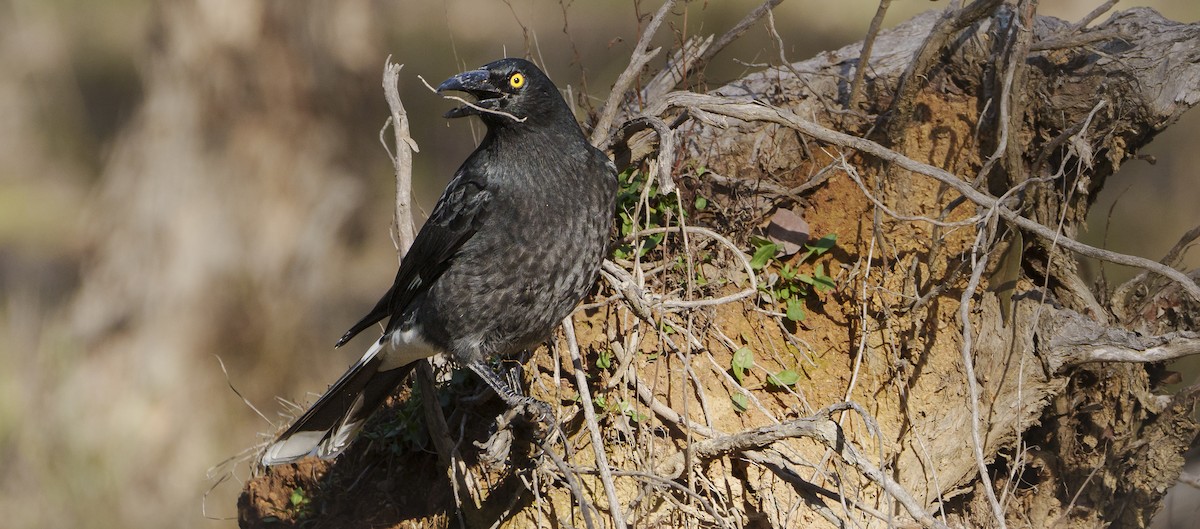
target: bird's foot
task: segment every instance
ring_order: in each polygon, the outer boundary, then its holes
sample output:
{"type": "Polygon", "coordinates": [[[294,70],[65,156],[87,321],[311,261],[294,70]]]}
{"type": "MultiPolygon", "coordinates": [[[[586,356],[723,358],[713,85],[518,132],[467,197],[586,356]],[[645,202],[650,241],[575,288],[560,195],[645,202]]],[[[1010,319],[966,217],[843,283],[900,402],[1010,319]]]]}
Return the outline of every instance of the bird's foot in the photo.
{"type": "Polygon", "coordinates": [[[548,438],[557,427],[557,420],[552,408],[549,404],[531,397],[525,397],[520,406],[520,411],[531,427],[531,432],[534,438],[539,444],[548,438]]]}

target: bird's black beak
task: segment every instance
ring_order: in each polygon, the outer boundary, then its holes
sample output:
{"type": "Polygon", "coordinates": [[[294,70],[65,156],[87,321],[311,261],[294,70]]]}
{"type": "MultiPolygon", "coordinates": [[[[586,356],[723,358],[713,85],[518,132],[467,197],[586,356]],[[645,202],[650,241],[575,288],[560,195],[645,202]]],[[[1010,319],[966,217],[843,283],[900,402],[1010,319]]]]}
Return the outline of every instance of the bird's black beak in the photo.
{"type": "MultiPolygon", "coordinates": [[[[479,69],[460,73],[442,82],[437,88],[437,92],[454,91],[463,92],[474,96],[477,100],[475,105],[488,109],[502,94],[490,81],[490,71],[479,69]]],[[[444,118],[455,118],[478,114],[479,110],[467,105],[449,110],[444,114],[444,118]]]]}
{"type": "Polygon", "coordinates": [[[442,82],[437,88],[437,92],[452,91],[458,91],[472,93],[483,90],[488,91],[496,91],[489,81],[490,75],[487,70],[478,69],[460,73],[442,82]]]}

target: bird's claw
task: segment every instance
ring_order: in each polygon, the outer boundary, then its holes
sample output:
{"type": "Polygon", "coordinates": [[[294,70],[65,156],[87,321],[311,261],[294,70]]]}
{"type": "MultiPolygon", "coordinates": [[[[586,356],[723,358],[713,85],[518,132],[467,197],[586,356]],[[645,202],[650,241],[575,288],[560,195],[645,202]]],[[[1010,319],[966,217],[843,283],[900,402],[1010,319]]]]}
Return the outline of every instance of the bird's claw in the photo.
{"type": "Polygon", "coordinates": [[[557,425],[555,416],[552,407],[548,404],[542,401],[532,398],[528,398],[522,405],[522,414],[529,422],[532,427],[532,433],[537,440],[543,440],[547,438],[557,425]]]}

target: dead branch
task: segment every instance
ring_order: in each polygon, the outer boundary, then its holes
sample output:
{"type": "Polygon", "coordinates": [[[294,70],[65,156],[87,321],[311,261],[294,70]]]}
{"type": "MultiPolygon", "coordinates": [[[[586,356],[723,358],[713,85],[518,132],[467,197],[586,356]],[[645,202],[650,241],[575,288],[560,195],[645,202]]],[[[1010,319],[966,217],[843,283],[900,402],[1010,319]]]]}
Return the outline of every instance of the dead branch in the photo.
{"type": "Polygon", "coordinates": [[[763,16],[780,4],[784,0],[766,0],[765,2],[750,12],[706,49],[689,72],[689,75],[701,70],[718,54],[726,47],[740,37],[763,16]]]}
{"type": "Polygon", "coordinates": [[[1159,336],[1147,336],[1115,327],[1103,325],[1073,311],[1062,309],[1046,315],[1039,324],[1039,334],[1048,338],[1045,355],[1050,367],[1058,371],[1070,366],[1096,362],[1122,362],[1145,363],[1165,361],[1200,354],[1200,332],[1174,332],[1159,336]]]}
{"type": "Polygon", "coordinates": [[[971,423],[971,433],[973,452],[980,478],[979,482],[983,488],[997,526],[1003,529],[1007,526],[1003,509],[995,493],[987,467],[987,459],[984,453],[985,446],[981,429],[980,402],[980,388],[975,372],[975,361],[973,355],[973,323],[970,316],[972,301],[988,263],[988,259],[996,233],[996,220],[990,211],[986,228],[978,231],[970,256],[972,271],[968,284],[960,297],[957,316],[960,322],[962,339],[960,350],[963,364],[965,384],[968,388],[971,423]]]}
{"type": "Polygon", "coordinates": [[[412,154],[419,151],[418,144],[411,138],[407,114],[398,93],[398,75],[403,65],[392,63],[389,56],[385,61],[382,85],[391,114],[380,133],[380,140],[393,163],[396,185],[396,193],[394,225],[398,256],[401,260],[415,237],[415,228],[412,212],[411,186],[412,178],[412,154]],[[394,155],[382,137],[389,124],[392,125],[396,150],[394,155]]]}
{"type": "Polygon", "coordinates": [[[861,95],[863,81],[873,46],[887,11],[892,0],[881,0],[874,16],[870,23],[867,33],[862,46],[862,51],[856,66],[855,73],[845,108],[850,109],[855,108],[861,95]]]}
{"type": "Polygon", "coordinates": [[[671,173],[674,165],[675,155],[675,144],[673,131],[663,120],[655,116],[644,115],[633,118],[622,125],[622,136],[628,137],[640,130],[649,128],[655,131],[659,138],[658,153],[655,162],[660,194],[671,194],[677,189],[671,173]]]}
{"type": "Polygon", "coordinates": [[[661,51],[661,48],[647,49],[650,41],[675,3],[675,0],[666,0],[655,14],[643,32],[634,48],[629,64],[619,76],[614,85],[594,127],[590,139],[592,144],[606,151],[610,135],[610,129],[623,103],[625,95],[648,62],[661,51]]]}
{"type": "Polygon", "coordinates": [[[584,366],[576,339],[572,316],[567,316],[562,323],[574,372],[587,427],[590,435],[598,471],[607,497],[614,527],[618,529],[624,529],[626,525],[621,505],[616,493],[612,477],[612,472],[607,461],[604,439],[601,435],[592,404],[592,399],[587,380],[584,366]]]}

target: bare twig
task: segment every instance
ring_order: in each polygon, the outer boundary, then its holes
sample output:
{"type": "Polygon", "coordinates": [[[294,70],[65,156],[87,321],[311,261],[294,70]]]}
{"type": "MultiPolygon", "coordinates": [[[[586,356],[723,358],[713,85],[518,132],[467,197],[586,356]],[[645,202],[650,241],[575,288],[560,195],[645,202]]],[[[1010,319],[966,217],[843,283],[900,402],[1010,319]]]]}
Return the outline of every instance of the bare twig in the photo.
{"type": "Polygon", "coordinates": [[[780,4],[784,0],[768,0],[751,11],[730,29],[709,46],[692,67],[689,72],[689,76],[701,70],[706,65],[722,50],[741,36],[763,16],[780,4]]]}
{"type": "Polygon", "coordinates": [[[659,71],[647,82],[643,86],[639,95],[644,102],[656,99],[677,88],[695,70],[698,61],[712,43],[713,39],[712,35],[702,38],[698,35],[694,35],[675,51],[663,69],[659,71]]]}
{"type": "MultiPolygon", "coordinates": [[[[865,458],[846,440],[841,428],[829,417],[833,412],[847,408],[846,403],[825,408],[812,416],[743,431],[736,434],[700,441],[694,444],[696,458],[709,459],[730,453],[761,449],[781,440],[802,437],[816,440],[835,452],[846,462],[883,489],[900,503],[913,518],[924,526],[942,529],[947,527],[926,512],[919,502],[899,484],[865,458]]],[[[671,458],[663,467],[671,475],[678,475],[682,465],[682,452],[671,458]]]]}
{"type": "Polygon", "coordinates": [[[1071,25],[1065,33],[1074,33],[1084,28],[1097,18],[1114,7],[1118,2],[1118,0],[1107,0],[1105,3],[1097,7],[1077,22],[1071,25]]]}
{"type": "Polygon", "coordinates": [[[662,119],[655,116],[642,115],[627,121],[621,128],[637,129],[646,127],[654,129],[659,138],[658,154],[656,160],[659,186],[658,193],[663,194],[670,194],[676,190],[676,185],[672,177],[675,155],[675,144],[673,132],[662,119]]]}
{"type": "Polygon", "coordinates": [[[839,519],[820,501],[820,497],[836,501],[846,500],[849,505],[863,512],[885,522],[889,519],[890,512],[886,514],[863,503],[853,498],[846,498],[842,495],[810,482],[802,478],[799,473],[788,465],[783,458],[773,451],[763,451],[748,451],[743,454],[745,458],[770,470],[777,476],[793,485],[797,492],[804,496],[810,496],[806,500],[828,521],[838,527],[846,527],[845,520],[839,519]]]}
{"type": "Polygon", "coordinates": [[[971,412],[971,432],[975,460],[983,487],[997,524],[1002,529],[1006,526],[1004,513],[993,488],[984,453],[984,444],[980,422],[980,391],[974,368],[972,323],[970,317],[971,303],[987,265],[990,252],[991,238],[995,233],[996,225],[994,217],[990,217],[986,227],[979,231],[971,253],[972,275],[960,298],[958,316],[960,321],[962,338],[961,353],[964,366],[964,377],[969,390],[969,405],[971,412]]]}
{"type": "Polygon", "coordinates": [[[731,527],[730,523],[726,518],[719,515],[712,503],[693,491],[672,480],[659,475],[647,472],[633,471],[614,471],[615,475],[631,477],[640,479],[678,491],[690,497],[702,507],[713,519],[723,527],[731,527]]]}
{"type": "Polygon", "coordinates": [[[647,63],[662,49],[647,50],[650,41],[675,3],[675,0],[666,0],[653,17],[636,44],[628,66],[619,76],[615,83],[603,108],[590,137],[590,142],[595,146],[604,150],[609,138],[609,131],[624,100],[624,96],[647,63]]]}
{"type": "MultiPolygon", "coordinates": [[[[389,56],[385,63],[382,85],[391,114],[380,133],[381,142],[393,163],[396,185],[396,195],[394,225],[398,259],[402,261],[415,236],[415,225],[412,213],[412,154],[419,151],[415,141],[411,138],[407,115],[398,91],[398,75],[403,65],[392,63],[389,56]],[[393,128],[396,151],[393,155],[382,135],[390,124],[393,128]]],[[[420,362],[414,377],[425,398],[423,411],[440,461],[447,469],[454,487],[456,505],[460,500],[460,491],[467,490],[476,508],[481,506],[480,499],[455,445],[450,441],[449,428],[436,402],[433,372],[428,359],[420,362]]]]}
{"type": "Polygon", "coordinates": [[[411,186],[412,176],[412,154],[419,151],[417,144],[411,137],[406,111],[401,101],[398,90],[398,74],[403,65],[392,63],[389,55],[385,62],[382,85],[391,114],[380,133],[380,138],[393,164],[396,183],[396,195],[394,227],[397,238],[398,257],[402,260],[415,236],[415,231],[412,210],[411,186]],[[389,124],[392,125],[396,150],[394,156],[383,139],[383,134],[389,124]]]}
{"type": "Polygon", "coordinates": [[[856,106],[860,97],[866,70],[874,43],[891,2],[891,0],[881,0],[876,12],[871,22],[862,46],[850,92],[845,108],[852,109],[856,106]]]}
{"type": "Polygon", "coordinates": [[[261,418],[269,424],[274,424],[235,387],[230,377],[222,358],[216,354],[211,355],[217,360],[224,376],[227,385],[234,394],[241,399],[243,403],[253,411],[261,418]]]}
{"type": "MultiPolygon", "coordinates": [[[[1134,288],[1145,283],[1148,277],[1148,273],[1144,271],[1118,286],[1111,297],[1114,301],[1114,310],[1122,320],[1128,319],[1129,314],[1130,294],[1134,288]]],[[[1200,225],[1197,225],[1183,235],[1160,262],[1165,266],[1172,267],[1177,265],[1182,254],[1200,235],[1200,225]]]]}
{"type": "Polygon", "coordinates": [[[595,529],[595,524],[591,514],[596,509],[587,499],[580,484],[575,471],[556,453],[543,447],[543,454],[553,462],[564,479],[576,500],[583,517],[585,525],[588,529],[595,529]]]}
{"type": "Polygon", "coordinates": [[[913,215],[906,215],[893,210],[885,204],[867,189],[856,169],[847,162],[844,155],[838,158],[841,170],[855,182],[863,193],[873,204],[887,215],[900,221],[913,222],[924,222],[938,227],[951,228],[973,225],[980,220],[980,216],[976,215],[959,221],[944,221],[929,217],[913,215]]]}
{"type": "Polygon", "coordinates": [[[711,230],[696,226],[686,226],[681,228],[667,227],[653,228],[632,233],[629,237],[634,238],[662,233],[692,233],[706,236],[715,240],[730,251],[739,261],[748,277],[749,283],[748,287],[737,292],[716,298],[692,300],[664,300],[660,306],[669,309],[693,308],[723,304],[747,298],[753,295],[757,290],[758,280],[753,268],[741,250],[725,237],[711,230]]]}
{"type": "Polygon", "coordinates": [[[612,473],[606,458],[604,441],[600,433],[592,403],[592,399],[586,377],[586,373],[577,342],[573,323],[572,316],[567,316],[562,323],[573,367],[587,427],[590,435],[598,471],[609,503],[613,524],[616,529],[624,529],[626,525],[621,505],[617,496],[612,478],[612,473]]]}

